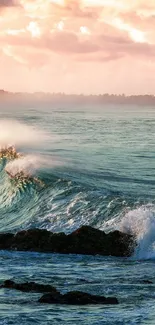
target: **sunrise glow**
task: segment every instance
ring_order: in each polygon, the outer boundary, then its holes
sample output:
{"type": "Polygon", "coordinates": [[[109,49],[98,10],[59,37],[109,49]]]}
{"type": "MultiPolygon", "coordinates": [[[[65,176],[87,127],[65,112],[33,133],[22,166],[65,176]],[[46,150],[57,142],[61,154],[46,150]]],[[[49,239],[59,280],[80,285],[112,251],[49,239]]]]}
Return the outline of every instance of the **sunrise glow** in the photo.
{"type": "Polygon", "coordinates": [[[80,28],[80,32],[83,34],[85,34],[89,35],[90,33],[89,29],[85,26],[81,26],[80,28]]]}
{"type": "Polygon", "coordinates": [[[155,72],[155,37],[153,13],[155,13],[155,2],[148,0],[146,5],[143,1],[139,0],[132,1],[126,0],[33,0],[18,0],[14,2],[11,0],[7,0],[7,6],[4,1],[0,0],[0,39],[1,53],[0,68],[1,73],[0,80],[5,87],[13,90],[19,87],[22,90],[35,90],[77,92],[91,93],[110,92],[125,92],[129,93],[135,91],[133,76],[136,67],[140,71],[136,75],[135,83],[138,88],[137,92],[144,92],[151,87],[153,88],[154,82],[150,85],[149,80],[154,80],[155,72]],[[17,79],[16,86],[8,71],[11,71],[17,75],[17,79]],[[119,75],[119,83],[116,77],[119,75]]]}
{"type": "Polygon", "coordinates": [[[32,37],[40,37],[41,33],[39,26],[37,23],[32,21],[32,23],[31,21],[27,27],[27,30],[31,33],[32,37]]]}
{"type": "Polygon", "coordinates": [[[138,30],[134,29],[132,29],[129,33],[130,37],[136,42],[143,43],[147,42],[146,41],[144,33],[138,30]]]}

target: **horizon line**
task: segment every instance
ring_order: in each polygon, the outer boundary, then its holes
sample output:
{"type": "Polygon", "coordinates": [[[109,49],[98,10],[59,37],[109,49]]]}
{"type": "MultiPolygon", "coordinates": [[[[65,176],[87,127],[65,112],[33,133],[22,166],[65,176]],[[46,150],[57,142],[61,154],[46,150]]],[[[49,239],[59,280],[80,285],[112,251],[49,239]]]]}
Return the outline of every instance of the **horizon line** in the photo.
{"type": "Polygon", "coordinates": [[[24,94],[33,95],[37,94],[52,95],[69,96],[77,96],[90,97],[95,96],[93,97],[106,96],[126,97],[124,98],[133,97],[155,97],[155,94],[132,94],[128,95],[124,93],[118,93],[120,94],[112,93],[103,93],[93,94],[75,93],[66,93],[62,91],[63,92],[54,92],[36,91],[32,92],[22,91],[10,91],[2,89],[0,89],[0,95],[3,94],[11,94],[16,95],[16,94],[20,95],[24,94]]]}

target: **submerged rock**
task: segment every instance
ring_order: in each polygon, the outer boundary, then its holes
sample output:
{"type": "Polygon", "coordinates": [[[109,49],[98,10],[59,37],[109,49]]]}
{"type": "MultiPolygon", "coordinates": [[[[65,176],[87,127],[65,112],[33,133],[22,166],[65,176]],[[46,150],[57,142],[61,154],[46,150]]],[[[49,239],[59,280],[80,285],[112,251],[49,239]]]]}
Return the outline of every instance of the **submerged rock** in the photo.
{"type": "Polygon", "coordinates": [[[99,304],[118,304],[118,302],[117,298],[113,297],[110,297],[106,298],[103,296],[99,296],[93,295],[86,293],[78,291],[72,291],[74,292],[69,292],[63,295],[60,295],[59,299],[52,294],[46,294],[42,296],[39,300],[40,303],[46,303],[53,304],[57,303],[58,304],[77,305],[99,304]]]}
{"type": "Polygon", "coordinates": [[[78,291],[69,292],[63,295],[54,287],[50,285],[46,285],[40,284],[34,282],[16,283],[14,281],[10,280],[6,280],[3,285],[0,286],[0,289],[5,288],[18,290],[24,292],[31,292],[46,293],[40,298],[38,302],[42,303],[57,304],[79,305],[96,304],[118,304],[118,300],[114,297],[110,297],[106,298],[103,296],[98,296],[78,291]]]}
{"type": "Polygon", "coordinates": [[[32,229],[21,231],[14,235],[12,234],[0,234],[0,249],[5,249],[26,251],[49,252],[53,253],[70,254],[70,253],[75,254],[97,255],[114,256],[120,257],[122,256],[126,257],[130,256],[133,252],[136,245],[134,237],[131,235],[123,233],[118,231],[114,231],[107,234],[103,231],[93,228],[89,226],[82,226],[82,227],[68,235],[64,233],[53,233],[49,231],[41,229],[32,229]]]}
{"type": "Polygon", "coordinates": [[[147,284],[153,284],[153,282],[149,280],[143,280],[142,283],[147,284]]]}
{"type": "Polygon", "coordinates": [[[50,285],[46,285],[40,284],[34,282],[16,283],[14,281],[10,280],[6,280],[2,286],[0,288],[14,289],[17,290],[24,292],[31,292],[46,293],[48,292],[57,295],[59,295],[59,293],[56,288],[50,285]]]}

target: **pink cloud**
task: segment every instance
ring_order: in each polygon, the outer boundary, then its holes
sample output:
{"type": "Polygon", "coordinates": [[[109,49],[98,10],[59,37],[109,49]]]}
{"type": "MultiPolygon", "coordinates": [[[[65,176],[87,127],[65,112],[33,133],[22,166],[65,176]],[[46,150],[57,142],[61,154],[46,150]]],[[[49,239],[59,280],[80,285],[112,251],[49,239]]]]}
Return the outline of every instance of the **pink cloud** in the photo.
{"type": "MultiPolygon", "coordinates": [[[[132,59],[133,66],[139,64],[147,80],[147,74],[154,70],[150,68],[144,70],[144,66],[148,61],[147,65],[152,67],[155,63],[155,32],[154,28],[155,18],[155,2],[151,0],[146,1],[140,0],[112,0],[95,1],[83,0],[70,0],[54,2],[47,0],[0,0],[0,7],[3,12],[0,22],[0,54],[2,59],[13,68],[18,66],[18,72],[21,68],[23,74],[27,75],[26,69],[33,70],[33,79],[37,81],[39,69],[47,75],[49,71],[55,71],[54,75],[57,82],[57,88],[60,81],[61,86],[65,88],[66,82],[73,88],[73,84],[77,80],[81,82],[82,75],[85,70],[93,77],[97,71],[102,81],[109,77],[108,70],[116,72],[122,71],[122,66],[126,72],[125,63],[127,66],[132,59]],[[63,80],[61,85],[61,77],[63,80]],[[105,77],[101,76],[102,73],[105,77]]],[[[124,86],[124,80],[125,74],[121,73],[122,86],[124,86]]],[[[92,80],[91,89],[97,89],[92,80]]],[[[132,74],[128,70],[128,77],[132,74]]],[[[20,79],[20,74],[16,77],[20,79]]],[[[139,73],[140,79],[140,68],[139,73]]]]}
{"type": "Polygon", "coordinates": [[[14,6],[15,5],[15,1],[13,0],[0,0],[0,7],[14,6]]]}

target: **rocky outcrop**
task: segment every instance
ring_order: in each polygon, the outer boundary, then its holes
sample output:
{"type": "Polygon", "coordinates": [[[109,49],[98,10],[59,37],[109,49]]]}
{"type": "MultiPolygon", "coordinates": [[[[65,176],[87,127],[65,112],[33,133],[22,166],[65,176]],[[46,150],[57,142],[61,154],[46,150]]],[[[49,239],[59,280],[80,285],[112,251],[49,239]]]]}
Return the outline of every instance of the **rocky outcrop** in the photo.
{"type": "Polygon", "coordinates": [[[1,285],[0,289],[4,288],[18,290],[24,292],[31,292],[46,293],[40,298],[38,302],[42,303],[55,304],[79,305],[98,304],[118,304],[118,302],[117,298],[113,297],[108,297],[92,295],[84,292],[76,291],[69,292],[63,295],[54,287],[50,285],[46,285],[40,284],[34,282],[16,283],[14,281],[10,280],[6,280],[3,285],[1,285]]]}
{"type": "Polygon", "coordinates": [[[114,231],[107,234],[103,231],[93,228],[89,226],[82,226],[82,227],[68,235],[64,233],[53,233],[46,230],[40,229],[32,229],[21,231],[16,234],[0,234],[0,249],[16,250],[23,251],[27,251],[48,252],[55,253],[68,254],[72,253],[74,254],[99,255],[123,257],[127,257],[132,254],[136,244],[133,236],[118,231],[114,231]]]}

